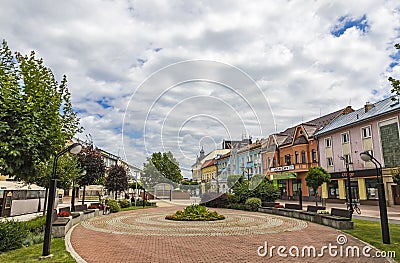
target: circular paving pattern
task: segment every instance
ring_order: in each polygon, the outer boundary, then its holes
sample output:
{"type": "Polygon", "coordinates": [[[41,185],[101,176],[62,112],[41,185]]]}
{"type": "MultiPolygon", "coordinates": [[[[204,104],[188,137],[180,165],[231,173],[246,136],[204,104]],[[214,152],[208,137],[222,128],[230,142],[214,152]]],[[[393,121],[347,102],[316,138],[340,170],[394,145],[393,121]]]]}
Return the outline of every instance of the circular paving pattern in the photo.
{"type": "Polygon", "coordinates": [[[280,217],[271,215],[244,213],[239,211],[230,211],[224,210],[222,213],[226,219],[217,221],[173,221],[165,219],[166,213],[132,213],[120,215],[117,214],[93,218],[82,222],[81,225],[86,228],[96,231],[117,234],[122,234],[148,236],[221,236],[244,235],[252,235],[294,231],[302,229],[307,227],[307,223],[296,219],[280,217]]]}

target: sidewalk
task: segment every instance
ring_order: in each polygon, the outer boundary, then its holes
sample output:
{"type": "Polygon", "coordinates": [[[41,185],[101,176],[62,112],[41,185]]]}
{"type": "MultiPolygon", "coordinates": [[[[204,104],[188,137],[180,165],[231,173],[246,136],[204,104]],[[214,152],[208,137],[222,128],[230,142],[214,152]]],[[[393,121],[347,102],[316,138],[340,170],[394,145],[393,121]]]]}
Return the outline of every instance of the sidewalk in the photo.
{"type": "MultiPolygon", "coordinates": [[[[360,215],[354,212],[353,218],[357,219],[361,219],[375,221],[380,221],[380,215],[379,206],[365,205],[358,205],[361,211],[360,215]]],[[[387,207],[387,211],[389,223],[394,224],[400,224],[400,206],[390,206],[392,207],[387,207]]],[[[326,203],[326,209],[329,210],[332,208],[348,209],[345,204],[330,203],[326,203]]],[[[281,204],[289,203],[294,204],[298,204],[298,201],[276,200],[281,204]]],[[[307,205],[314,205],[315,207],[315,202],[303,202],[303,209],[306,209],[307,205]]],[[[318,204],[321,205],[320,201],[318,204]]]]}

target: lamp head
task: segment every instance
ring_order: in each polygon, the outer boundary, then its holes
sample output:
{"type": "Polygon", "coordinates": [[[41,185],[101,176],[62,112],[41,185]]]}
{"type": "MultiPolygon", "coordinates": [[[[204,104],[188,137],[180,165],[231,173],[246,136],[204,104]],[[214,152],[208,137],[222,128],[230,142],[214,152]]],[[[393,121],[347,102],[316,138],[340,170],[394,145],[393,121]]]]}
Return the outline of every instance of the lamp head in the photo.
{"type": "Polygon", "coordinates": [[[373,158],[371,154],[367,152],[361,152],[360,155],[361,159],[366,162],[369,161],[371,161],[373,158]]]}
{"type": "Polygon", "coordinates": [[[68,147],[68,151],[72,154],[76,154],[80,153],[82,149],[82,145],[79,143],[74,143],[68,147]]]}

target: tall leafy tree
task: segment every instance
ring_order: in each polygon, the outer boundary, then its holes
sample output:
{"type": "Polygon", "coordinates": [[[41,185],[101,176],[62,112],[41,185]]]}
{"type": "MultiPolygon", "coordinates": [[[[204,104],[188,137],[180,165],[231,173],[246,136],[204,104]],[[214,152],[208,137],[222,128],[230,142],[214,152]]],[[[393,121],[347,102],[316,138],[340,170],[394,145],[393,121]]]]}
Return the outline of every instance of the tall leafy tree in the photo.
{"type": "Polygon", "coordinates": [[[313,188],[315,196],[316,204],[317,206],[318,204],[318,198],[317,200],[318,189],[322,184],[326,182],[326,183],[330,182],[330,175],[326,170],[321,167],[312,167],[307,174],[305,179],[306,181],[306,185],[309,187],[313,188]]]}
{"type": "Polygon", "coordinates": [[[124,190],[128,189],[128,175],[127,171],[124,166],[120,165],[116,165],[112,166],[108,169],[107,174],[105,186],[107,190],[112,191],[113,191],[115,195],[115,199],[117,199],[117,193],[124,190]]]}
{"type": "MultiPolygon", "coordinates": [[[[399,96],[400,94],[400,80],[396,79],[392,77],[389,77],[388,79],[392,86],[392,88],[391,92],[399,96]]],[[[395,48],[399,50],[400,50],[400,43],[396,43],[398,44],[395,44],[395,48]]]]}
{"type": "Polygon", "coordinates": [[[86,186],[94,184],[103,184],[105,175],[106,169],[104,162],[101,157],[100,151],[96,148],[94,146],[92,142],[90,142],[89,145],[83,147],[81,153],[78,154],[79,161],[82,169],[84,169],[87,173],[79,175],[76,181],[79,186],[83,187],[83,193],[82,204],[84,203],[86,186]]]}
{"type": "Polygon", "coordinates": [[[160,152],[156,152],[151,155],[151,157],[147,158],[147,163],[144,163],[144,169],[142,173],[142,180],[146,187],[151,187],[158,183],[180,183],[183,179],[179,165],[178,161],[176,160],[171,152],[162,153],[160,152]]]}
{"type": "Polygon", "coordinates": [[[51,70],[44,65],[42,59],[37,59],[33,50],[29,55],[13,54],[4,40],[0,49],[0,173],[12,176],[16,179],[30,183],[35,183],[39,169],[40,163],[46,162],[65,146],[65,142],[70,139],[79,131],[79,120],[72,108],[66,77],[63,77],[61,83],[57,82],[51,70]]]}

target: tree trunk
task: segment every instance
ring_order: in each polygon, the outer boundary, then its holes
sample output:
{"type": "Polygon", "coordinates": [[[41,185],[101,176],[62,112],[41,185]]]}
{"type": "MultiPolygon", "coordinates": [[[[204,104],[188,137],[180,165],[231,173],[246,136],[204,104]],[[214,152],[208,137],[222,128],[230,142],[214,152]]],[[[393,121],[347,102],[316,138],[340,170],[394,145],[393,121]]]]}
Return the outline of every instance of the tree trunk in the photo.
{"type": "Polygon", "coordinates": [[[316,206],[318,206],[318,201],[317,190],[313,190],[315,191],[315,196],[316,206]]]}
{"type": "Polygon", "coordinates": [[[117,200],[117,191],[115,189],[114,193],[115,197],[115,200],[117,200]]]}
{"type": "Polygon", "coordinates": [[[82,205],[84,205],[85,197],[85,193],[86,185],[84,185],[83,188],[83,192],[82,201],[82,205]]]}

